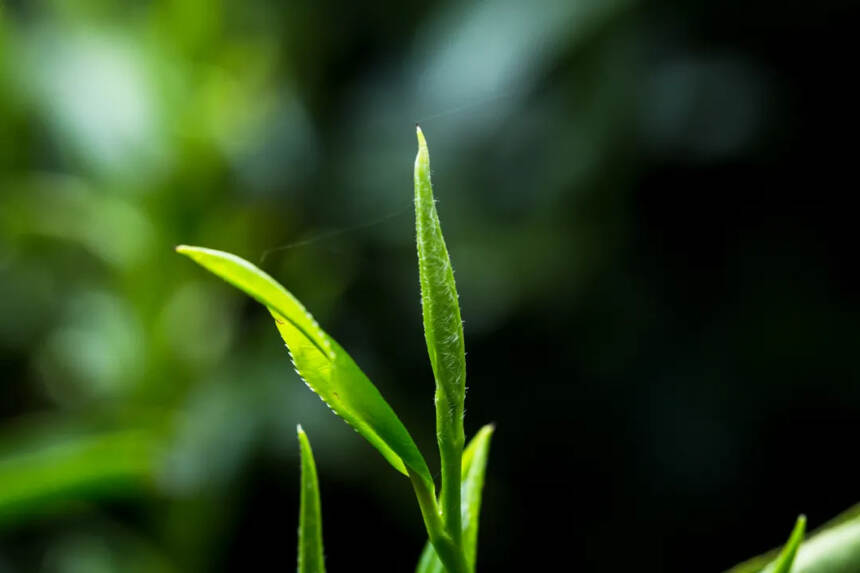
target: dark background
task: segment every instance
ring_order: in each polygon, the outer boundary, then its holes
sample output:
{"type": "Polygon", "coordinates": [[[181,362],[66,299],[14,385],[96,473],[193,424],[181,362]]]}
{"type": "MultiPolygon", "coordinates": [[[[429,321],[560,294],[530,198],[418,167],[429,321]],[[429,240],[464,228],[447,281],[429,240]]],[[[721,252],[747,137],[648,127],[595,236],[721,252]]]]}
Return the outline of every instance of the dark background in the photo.
{"type": "Polygon", "coordinates": [[[328,569],[409,571],[425,539],[409,484],[298,381],[266,311],[171,252],[177,242],[226,249],[258,262],[294,292],[351,354],[394,406],[435,470],[431,375],[421,330],[411,202],[416,121],[428,136],[439,208],[461,295],[468,354],[467,434],[496,422],[480,527],[480,570],[719,571],[784,541],[798,512],[806,512],[813,528],[860,500],[854,462],[860,419],[855,211],[847,197],[855,193],[855,23],[846,3],[754,2],[637,2],[616,0],[383,3],[291,2],[39,2],[0,4],[0,571],[219,571],[294,567],[298,500],[297,422],[306,428],[315,449],[320,476],[328,569]]]}

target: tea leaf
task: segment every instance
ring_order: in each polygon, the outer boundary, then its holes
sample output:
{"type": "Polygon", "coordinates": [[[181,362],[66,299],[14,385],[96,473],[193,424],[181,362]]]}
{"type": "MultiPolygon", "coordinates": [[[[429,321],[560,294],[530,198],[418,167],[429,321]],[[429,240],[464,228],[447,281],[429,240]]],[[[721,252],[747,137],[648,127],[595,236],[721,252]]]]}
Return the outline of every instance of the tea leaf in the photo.
{"type": "MultiPolygon", "coordinates": [[[[477,552],[478,526],[485,472],[487,463],[491,438],[495,428],[491,425],[486,425],[474,437],[464,452],[462,460],[462,470],[463,478],[461,491],[462,499],[462,519],[463,543],[467,561],[471,570],[474,570],[477,552]]],[[[428,541],[423,550],[416,573],[444,573],[444,568],[432,546],[428,541]]]]}
{"type": "Polygon", "coordinates": [[[301,486],[298,555],[298,573],[325,573],[319,488],[316,467],[311,447],[306,434],[299,424],[297,431],[301,456],[301,486]]]}
{"type": "Polygon", "coordinates": [[[422,130],[417,127],[418,151],[415,162],[414,176],[417,249],[425,338],[436,385],[435,402],[436,408],[437,440],[440,452],[442,476],[441,506],[447,532],[457,547],[461,545],[460,506],[461,460],[464,441],[463,424],[466,373],[463,328],[452,266],[442,233],[431,185],[428,148],[422,130]]]}
{"type": "Polygon", "coordinates": [[[295,369],[309,387],[320,396],[333,412],[342,418],[370,443],[401,473],[408,475],[407,467],[432,487],[432,478],[426,463],[408,432],[395,413],[376,388],[341,347],[321,329],[314,319],[294,296],[269,275],[246,260],[225,252],[198,247],[178,246],[177,250],[266,306],[274,318],[278,329],[291,355],[295,369]]]}
{"type": "Polygon", "coordinates": [[[421,127],[417,128],[419,148],[415,164],[415,200],[417,245],[425,337],[431,363],[437,384],[442,388],[450,405],[455,406],[462,404],[465,393],[465,353],[462,321],[452,267],[441,229],[430,180],[429,153],[421,127]]]}

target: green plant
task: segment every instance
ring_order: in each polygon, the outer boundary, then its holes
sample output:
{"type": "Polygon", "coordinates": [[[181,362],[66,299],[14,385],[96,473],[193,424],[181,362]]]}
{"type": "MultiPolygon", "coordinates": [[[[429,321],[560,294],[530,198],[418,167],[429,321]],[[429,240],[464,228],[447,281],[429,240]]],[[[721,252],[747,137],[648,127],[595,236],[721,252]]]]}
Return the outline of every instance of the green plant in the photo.
{"type": "MultiPolygon", "coordinates": [[[[419,147],[414,171],[417,250],[425,337],[435,382],[436,430],[441,462],[441,491],[438,497],[428,466],[405,427],[380,393],[339,344],[326,334],[294,296],[270,276],[252,264],[232,254],[200,247],[178,246],[177,250],[254,298],[268,308],[289,351],[298,374],[323,401],[380,452],[389,463],[411,481],[429,539],[419,559],[416,573],[469,573],[475,570],[479,511],[493,425],[484,426],[464,449],[465,353],[459,303],[450,261],[441,230],[430,181],[428,148],[420,127],[417,131],[419,147]]],[[[804,542],[806,518],[800,515],[784,549],[767,553],[737,566],[728,573],[855,573],[860,570],[860,507],[845,513],[804,542]]],[[[324,572],[320,503],[315,463],[307,436],[298,428],[302,464],[298,567],[300,573],[324,572]]]]}
{"type": "MultiPolygon", "coordinates": [[[[425,337],[435,382],[436,431],[441,463],[441,489],[439,497],[427,464],[405,427],[373,384],[337,342],[330,338],[291,293],[258,267],[234,255],[201,247],[179,246],[177,250],[266,306],[272,315],[301,378],[339,416],[356,429],[396,470],[410,478],[429,539],[418,564],[418,573],[442,572],[467,573],[475,570],[479,509],[493,425],[484,426],[465,449],[463,422],[466,372],[462,321],[450,259],[441,230],[430,179],[429,154],[423,133],[417,128],[419,146],[414,173],[417,250],[425,337]]],[[[299,543],[299,572],[324,572],[319,495],[314,462],[307,436],[299,429],[302,459],[302,483],[299,543]]]]}

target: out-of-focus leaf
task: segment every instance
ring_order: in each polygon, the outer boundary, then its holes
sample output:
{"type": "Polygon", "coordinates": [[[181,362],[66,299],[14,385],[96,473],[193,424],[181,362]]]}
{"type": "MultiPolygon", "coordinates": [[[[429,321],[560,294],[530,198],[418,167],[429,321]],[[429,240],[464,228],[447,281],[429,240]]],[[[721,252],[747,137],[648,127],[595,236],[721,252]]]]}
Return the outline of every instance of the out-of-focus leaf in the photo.
{"type": "Polygon", "coordinates": [[[123,430],[104,434],[65,437],[42,445],[28,445],[0,458],[0,523],[35,513],[54,504],[82,500],[97,495],[101,492],[143,487],[154,475],[158,443],[152,435],[142,430],[123,430]]]}
{"type": "Polygon", "coordinates": [[[306,434],[299,425],[297,431],[301,456],[301,486],[298,554],[298,573],[325,573],[319,488],[316,468],[311,447],[306,434]]]}
{"type": "Polygon", "coordinates": [[[792,573],[854,573],[860,570],[860,520],[854,520],[817,534],[801,545],[795,558],[792,573]]]}
{"type": "Polygon", "coordinates": [[[436,384],[435,399],[437,440],[441,459],[441,509],[446,529],[456,547],[460,545],[461,522],[461,463],[464,441],[463,423],[466,373],[463,328],[457,292],[449,256],[442,233],[431,185],[428,148],[422,130],[417,126],[418,149],[414,169],[415,209],[418,262],[425,338],[436,384]]]}
{"type": "MultiPolygon", "coordinates": [[[[486,425],[474,437],[464,452],[462,462],[462,472],[463,478],[461,492],[463,542],[467,561],[471,569],[474,570],[476,561],[479,518],[484,480],[491,438],[494,431],[494,425],[486,425]]],[[[425,546],[415,573],[444,573],[444,567],[435,552],[432,545],[428,542],[425,546]]]]}
{"type": "Polygon", "coordinates": [[[321,329],[315,320],[295,297],[269,275],[244,259],[225,252],[198,247],[178,246],[177,250],[266,306],[274,318],[278,329],[289,350],[296,370],[306,383],[328,405],[331,410],[351,425],[401,473],[408,475],[407,467],[432,486],[432,478],[426,463],[410,435],[393,410],[376,388],[341,347],[321,329]]]}
{"type": "MultiPolygon", "coordinates": [[[[856,573],[860,568],[860,505],[844,513],[819,529],[797,548],[792,567],[786,571],[793,573],[856,573]]],[[[775,550],[740,564],[731,569],[726,573],[773,573],[780,570],[774,568],[782,557],[775,550]]]]}
{"type": "Polygon", "coordinates": [[[428,541],[425,545],[420,557],[418,565],[416,569],[416,573],[445,573],[445,569],[437,555],[432,544],[428,541]]]}

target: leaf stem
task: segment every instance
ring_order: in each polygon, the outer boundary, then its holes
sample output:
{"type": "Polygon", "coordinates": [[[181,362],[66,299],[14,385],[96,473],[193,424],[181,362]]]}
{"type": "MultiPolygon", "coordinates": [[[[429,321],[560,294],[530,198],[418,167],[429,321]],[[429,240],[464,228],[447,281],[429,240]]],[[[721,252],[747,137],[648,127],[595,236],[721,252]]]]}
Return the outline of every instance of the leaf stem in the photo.
{"type": "Polygon", "coordinates": [[[455,544],[446,531],[439,509],[432,484],[428,482],[410,469],[409,474],[419,505],[430,542],[432,543],[437,554],[449,573],[470,573],[464,554],[460,545],[455,544]]]}
{"type": "Polygon", "coordinates": [[[440,452],[441,470],[441,507],[447,532],[457,547],[462,548],[461,505],[461,484],[462,456],[464,445],[462,401],[459,406],[449,403],[441,388],[437,388],[436,394],[437,440],[440,452]]]}

